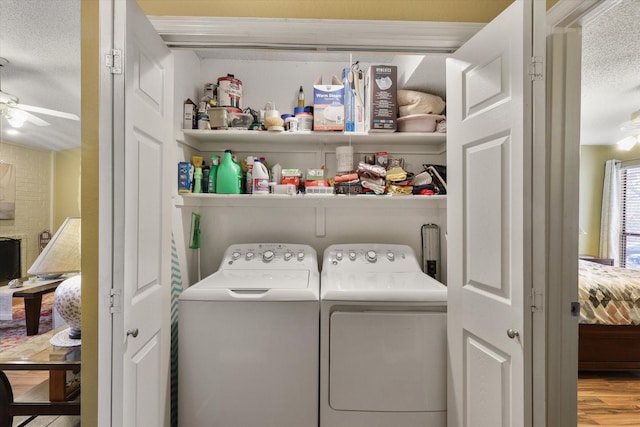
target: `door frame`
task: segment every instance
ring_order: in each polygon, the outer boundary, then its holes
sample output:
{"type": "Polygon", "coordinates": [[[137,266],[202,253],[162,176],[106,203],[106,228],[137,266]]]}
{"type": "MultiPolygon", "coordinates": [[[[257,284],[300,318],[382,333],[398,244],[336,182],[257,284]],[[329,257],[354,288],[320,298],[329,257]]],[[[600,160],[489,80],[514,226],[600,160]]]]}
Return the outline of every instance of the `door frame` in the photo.
{"type": "Polygon", "coordinates": [[[112,426],[112,396],[113,368],[112,364],[113,332],[114,328],[111,304],[113,281],[113,251],[114,245],[113,208],[114,188],[113,184],[114,174],[113,160],[114,86],[114,76],[106,65],[103,56],[114,48],[114,14],[112,1],[99,1],[99,10],[99,75],[100,86],[99,91],[98,152],[99,178],[98,223],[98,334],[97,369],[98,373],[97,394],[97,426],[112,426]]]}
{"type": "MultiPolygon", "coordinates": [[[[536,389],[534,376],[534,413],[546,413],[546,420],[538,418],[535,426],[554,425],[577,425],[578,337],[578,316],[571,316],[571,303],[578,300],[578,233],[580,149],[581,61],[582,39],[581,27],[619,2],[620,0],[604,2],[596,0],[561,0],[547,12],[547,148],[548,152],[546,169],[548,198],[547,289],[543,303],[546,307],[547,335],[545,347],[554,350],[543,355],[535,348],[534,363],[546,363],[547,390],[536,389]]],[[[534,339],[546,331],[538,330],[534,339]]]]}

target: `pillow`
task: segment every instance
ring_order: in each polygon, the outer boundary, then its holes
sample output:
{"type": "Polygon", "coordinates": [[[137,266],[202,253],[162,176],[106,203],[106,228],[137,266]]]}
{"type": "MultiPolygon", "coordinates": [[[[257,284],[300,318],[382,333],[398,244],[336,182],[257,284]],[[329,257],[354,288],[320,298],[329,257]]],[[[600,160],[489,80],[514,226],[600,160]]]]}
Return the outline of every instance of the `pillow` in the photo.
{"type": "Polygon", "coordinates": [[[415,114],[441,114],[444,110],[446,104],[442,98],[438,96],[418,91],[399,89],[397,93],[397,100],[399,108],[399,116],[402,117],[415,114]]]}

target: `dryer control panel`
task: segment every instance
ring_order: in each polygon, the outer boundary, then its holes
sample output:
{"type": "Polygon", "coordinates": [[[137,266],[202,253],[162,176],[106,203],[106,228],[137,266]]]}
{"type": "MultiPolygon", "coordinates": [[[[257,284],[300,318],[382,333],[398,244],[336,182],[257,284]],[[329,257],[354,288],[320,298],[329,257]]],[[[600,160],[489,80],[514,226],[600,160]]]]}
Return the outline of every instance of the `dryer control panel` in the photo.
{"type": "Polygon", "coordinates": [[[410,272],[421,271],[416,257],[411,247],[405,245],[381,244],[342,244],[329,246],[324,254],[323,267],[338,271],[347,271],[360,270],[364,268],[368,271],[405,271],[410,272]]]}
{"type": "Polygon", "coordinates": [[[225,252],[222,263],[221,269],[258,267],[261,269],[279,269],[289,267],[298,269],[308,266],[317,269],[317,260],[316,251],[311,247],[307,245],[274,243],[256,243],[252,244],[238,244],[229,246],[225,252]]]}

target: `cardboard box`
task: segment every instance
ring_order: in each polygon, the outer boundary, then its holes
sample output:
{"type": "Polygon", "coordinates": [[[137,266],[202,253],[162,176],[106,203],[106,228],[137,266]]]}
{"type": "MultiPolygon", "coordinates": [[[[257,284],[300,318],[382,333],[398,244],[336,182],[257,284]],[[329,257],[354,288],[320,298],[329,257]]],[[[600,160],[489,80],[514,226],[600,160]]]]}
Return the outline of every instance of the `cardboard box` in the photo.
{"type": "Polygon", "coordinates": [[[353,68],[344,68],[342,74],[342,78],[345,90],[344,100],[345,108],[345,132],[364,133],[365,129],[364,102],[365,95],[364,88],[364,72],[353,68]]]}
{"type": "Polygon", "coordinates": [[[334,76],[331,84],[321,84],[322,78],[320,77],[314,85],[314,131],[344,131],[344,87],[338,79],[334,76]]]}
{"type": "Polygon", "coordinates": [[[371,65],[365,76],[365,132],[395,132],[397,128],[397,67],[389,65],[371,65]]]}

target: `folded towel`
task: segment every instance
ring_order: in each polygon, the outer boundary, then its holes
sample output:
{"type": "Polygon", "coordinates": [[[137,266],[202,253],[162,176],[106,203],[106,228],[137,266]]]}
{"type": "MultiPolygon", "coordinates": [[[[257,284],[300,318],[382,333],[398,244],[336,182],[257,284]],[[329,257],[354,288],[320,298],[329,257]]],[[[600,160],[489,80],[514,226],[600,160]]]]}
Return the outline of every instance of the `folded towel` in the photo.
{"type": "Polygon", "coordinates": [[[377,165],[372,165],[365,163],[360,163],[357,170],[357,174],[361,177],[372,178],[380,178],[386,176],[386,171],[384,167],[377,165]]]}
{"type": "Polygon", "coordinates": [[[359,177],[357,173],[353,173],[349,174],[341,175],[336,175],[334,179],[335,182],[345,182],[356,181],[360,178],[359,177]]]}
{"type": "Polygon", "coordinates": [[[413,187],[411,186],[400,186],[392,184],[388,187],[389,192],[395,195],[411,195],[413,187]]]}
{"type": "Polygon", "coordinates": [[[407,172],[405,171],[400,167],[394,167],[386,172],[386,180],[389,181],[402,181],[406,180],[407,176],[407,172]]]}
{"type": "Polygon", "coordinates": [[[384,180],[380,179],[361,178],[361,185],[365,188],[372,190],[376,194],[382,194],[386,191],[386,186],[384,184],[384,180]]]}

